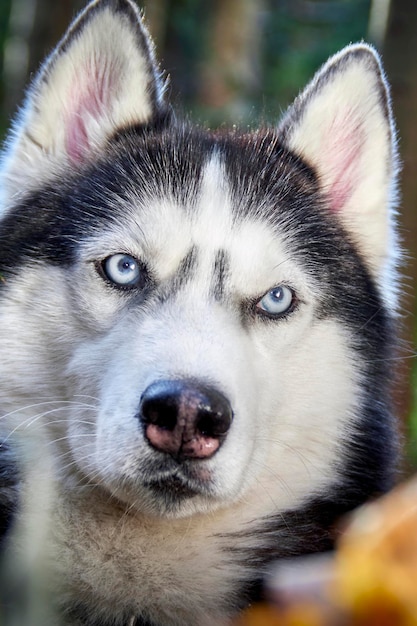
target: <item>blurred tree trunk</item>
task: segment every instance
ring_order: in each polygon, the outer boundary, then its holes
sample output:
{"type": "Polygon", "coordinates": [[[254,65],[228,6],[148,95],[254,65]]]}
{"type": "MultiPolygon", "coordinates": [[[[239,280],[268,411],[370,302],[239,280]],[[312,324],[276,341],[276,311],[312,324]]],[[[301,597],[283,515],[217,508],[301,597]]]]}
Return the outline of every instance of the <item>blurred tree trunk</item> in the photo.
{"type": "Polygon", "coordinates": [[[231,119],[245,117],[250,106],[250,100],[259,93],[261,82],[261,63],[260,59],[261,41],[261,27],[260,18],[262,6],[262,0],[214,0],[212,4],[212,22],[206,59],[203,64],[199,91],[201,106],[209,108],[218,108],[231,119]]]}
{"type": "Polygon", "coordinates": [[[5,30],[4,45],[2,49],[3,58],[2,69],[2,75],[5,85],[5,89],[2,101],[2,110],[6,120],[13,114],[16,109],[17,104],[22,98],[24,87],[26,83],[29,57],[27,39],[30,32],[33,26],[33,20],[34,8],[36,0],[9,0],[9,12],[7,21],[5,24],[5,30]]]}
{"type": "Polygon", "coordinates": [[[403,382],[399,389],[398,399],[402,416],[406,419],[409,415],[411,404],[410,383],[411,371],[414,361],[410,356],[410,349],[413,345],[416,308],[415,291],[417,283],[417,265],[416,261],[417,241],[417,76],[417,0],[392,0],[386,40],[383,47],[385,67],[392,86],[393,105],[399,133],[402,164],[401,187],[401,234],[409,259],[405,271],[408,280],[405,285],[407,296],[404,303],[407,314],[405,321],[405,337],[409,347],[403,350],[400,374],[403,382]]]}
{"type": "Polygon", "coordinates": [[[214,124],[245,120],[251,109],[251,100],[258,99],[262,82],[261,69],[261,26],[262,10],[265,0],[215,0],[211,2],[175,0],[144,0],[145,20],[157,46],[157,56],[171,80],[170,94],[184,106],[192,108],[197,117],[210,119],[214,124]]]}
{"type": "Polygon", "coordinates": [[[158,52],[163,50],[165,46],[168,9],[169,0],[146,0],[143,2],[144,10],[144,15],[146,24],[156,45],[158,52]]]}
{"type": "Polygon", "coordinates": [[[29,55],[30,61],[29,72],[35,71],[40,65],[48,53],[53,49],[68,27],[73,18],[79,10],[85,6],[86,0],[59,0],[59,2],[51,2],[51,0],[36,0],[36,7],[34,18],[33,27],[29,37],[29,55]]]}
{"type": "MultiPolygon", "coordinates": [[[[5,104],[7,101],[7,92],[8,88],[7,83],[7,78],[4,72],[4,55],[5,45],[8,35],[8,30],[11,6],[11,0],[4,0],[0,5],[0,66],[1,70],[0,77],[0,94],[1,114],[6,109],[5,104]]],[[[0,115],[0,135],[3,135],[5,128],[8,124],[7,118],[10,111],[6,110],[6,116],[0,115]]]]}
{"type": "Polygon", "coordinates": [[[8,29],[4,50],[5,57],[3,67],[4,79],[7,85],[2,103],[4,113],[7,118],[13,113],[22,100],[25,86],[28,84],[29,78],[39,68],[45,57],[54,47],[65,31],[76,12],[85,4],[84,0],[61,0],[57,3],[50,0],[7,0],[10,4],[10,18],[7,25],[8,29]]]}

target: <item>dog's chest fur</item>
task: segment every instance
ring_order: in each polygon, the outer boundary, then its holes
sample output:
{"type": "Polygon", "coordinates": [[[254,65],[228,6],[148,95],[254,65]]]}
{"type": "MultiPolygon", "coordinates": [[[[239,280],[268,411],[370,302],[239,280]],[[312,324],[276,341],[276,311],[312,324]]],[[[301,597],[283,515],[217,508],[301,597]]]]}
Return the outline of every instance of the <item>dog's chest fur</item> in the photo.
{"type": "Polygon", "coordinates": [[[248,539],[245,532],[236,535],[236,516],[248,515],[248,509],[222,512],[212,515],[209,523],[204,515],[194,519],[162,520],[146,517],[104,499],[101,494],[95,494],[86,488],[86,493],[65,495],[55,510],[48,540],[48,547],[53,563],[51,570],[57,574],[57,580],[64,581],[63,588],[58,585],[57,592],[66,606],[73,607],[72,611],[95,613],[97,621],[110,616],[117,620],[129,613],[146,620],[146,616],[158,623],[178,626],[192,623],[199,615],[199,624],[209,617],[217,624],[231,611],[237,597],[253,575],[250,567],[246,569],[243,563],[250,543],[256,544],[256,538],[248,539]],[[227,538],[229,532],[236,536],[227,538]],[[235,549],[235,558],[230,559],[235,549]]]}

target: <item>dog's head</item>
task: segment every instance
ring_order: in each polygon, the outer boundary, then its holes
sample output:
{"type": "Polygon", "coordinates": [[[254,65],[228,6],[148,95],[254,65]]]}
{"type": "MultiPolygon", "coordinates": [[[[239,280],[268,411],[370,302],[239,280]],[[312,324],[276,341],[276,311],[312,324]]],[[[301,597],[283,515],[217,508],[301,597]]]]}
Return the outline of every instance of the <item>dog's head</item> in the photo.
{"type": "Polygon", "coordinates": [[[5,153],[3,168],[0,337],[2,345],[0,402],[14,429],[25,434],[40,425],[47,430],[63,478],[94,484],[136,508],[153,514],[182,515],[212,510],[242,499],[264,514],[297,506],[309,497],[362,480],[355,494],[382,488],[389,427],[386,404],[388,380],[378,363],[388,357],[390,320],[397,296],[391,274],[393,249],[391,204],[395,171],[395,152],[389,100],[379,61],[373,50],[364,45],[350,46],[330,60],[296,101],[278,128],[252,133],[214,133],[176,123],[164,98],[164,85],[154,59],[152,44],[131,0],[97,0],[87,7],[45,64],[31,88],[5,153]],[[379,471],[363,477],[370,458],[379,471]]]}

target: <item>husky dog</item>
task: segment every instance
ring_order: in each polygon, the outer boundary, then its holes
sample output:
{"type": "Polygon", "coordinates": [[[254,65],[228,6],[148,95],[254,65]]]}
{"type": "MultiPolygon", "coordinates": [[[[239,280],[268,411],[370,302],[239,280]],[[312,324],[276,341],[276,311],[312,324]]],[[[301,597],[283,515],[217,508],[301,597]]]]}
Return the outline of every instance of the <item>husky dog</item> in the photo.
{"type": "Polygon", "coordinates": [[[165,88],[148,35],[133,0],[94,0],[78,17],[35,79],[7,145],[2,166],[0,329],[0,406],[3,435],[3,527],[14,528],[43,497],[38,493],[34,458],[50,457],[52,465],[46,550],[51,575],[49,581],[64,624],[194,626],[208,622],[223,623],[254,599],[270,560],[331,548],[338,516],[390,487],[394,474],[396,439],[389,395],[398,291],[395,271],[398,254],[393,221],[395,196],[396,150],[389,94],[377,53],[365,44],[350,45],[328,61],[293,104],[277,127],[250,132],[213,132],[177,121],[166,101],[165,88]]]}

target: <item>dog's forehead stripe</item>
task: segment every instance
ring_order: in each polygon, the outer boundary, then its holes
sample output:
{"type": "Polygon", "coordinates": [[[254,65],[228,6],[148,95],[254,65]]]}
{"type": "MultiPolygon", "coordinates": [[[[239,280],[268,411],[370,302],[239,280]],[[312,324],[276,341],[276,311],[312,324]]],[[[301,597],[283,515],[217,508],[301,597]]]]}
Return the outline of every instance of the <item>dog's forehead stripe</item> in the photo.
{"type": "Polygon", "coordinates": [[[220,300],[224,297],[225,291],[225,282],[228,274],[230,263],[230,258],[228,254],[225,250],[221,249],[217,253],[214,260],[213,274],[212,287],[212,292],[216,300],[220,300]]]}

